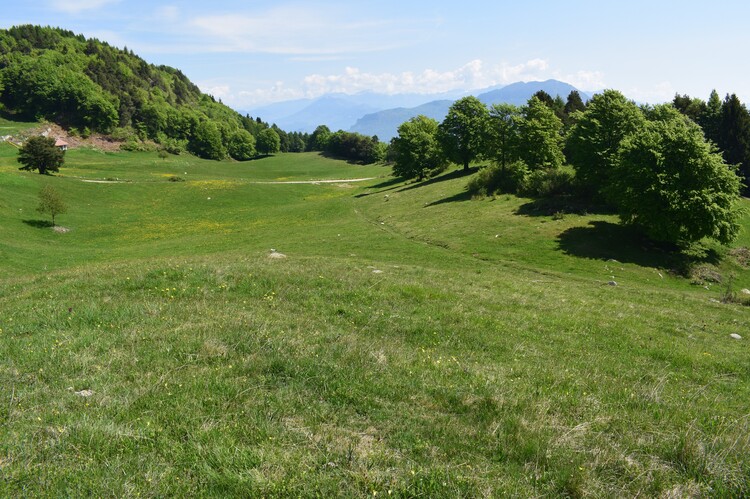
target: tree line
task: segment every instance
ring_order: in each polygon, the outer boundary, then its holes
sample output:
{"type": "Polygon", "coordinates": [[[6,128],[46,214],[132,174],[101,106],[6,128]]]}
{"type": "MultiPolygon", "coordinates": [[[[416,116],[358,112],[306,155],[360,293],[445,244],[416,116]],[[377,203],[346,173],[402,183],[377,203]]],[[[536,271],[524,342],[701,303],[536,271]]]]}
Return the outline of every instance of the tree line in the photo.
{"type": "Polygon", "coordinates": [[[727,244],[737,236],[739,229],[739,196],[750,175],[750,113],[735,95],[728,95],[722,102],[714,90],[707,102],[685,96],[676,96],[673,103],[654,106],[639,106],[614,90],[606,90],[584,103],[578,92],[572,91],[566,101],[539,91],[522,107],[499,103],[489,108],[473,96],[455,101],[442,123],[420,115],[402,124],[391,144],[394,175],[420,179],[442,172],[451,162],[460,165],[467,171],[473,162],[483,160],[491,163],[470,180],[469,189],[475,193],[490,194],[497,192],[516,193],[533,197],[566,196],[580,202],[608,206],[616,210],[624,223],[637,226],[653,239],[685,245],[707,237],[727,244]]]}

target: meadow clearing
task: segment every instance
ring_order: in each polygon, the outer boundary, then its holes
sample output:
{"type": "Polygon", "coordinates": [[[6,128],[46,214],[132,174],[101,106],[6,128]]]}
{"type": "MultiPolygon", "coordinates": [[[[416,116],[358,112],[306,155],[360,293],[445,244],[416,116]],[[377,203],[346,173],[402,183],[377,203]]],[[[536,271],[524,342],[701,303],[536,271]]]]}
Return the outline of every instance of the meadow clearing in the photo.
{"type": "Polygon", "coordinates": [[[59,176],[42,176],[17,170],[15,147],[1,144],[0,159],[0,496],[385,496],[389,497],[602,496],[747,496],[750,489],[750,308],[721,300],[750,286],[744,247],[750,246],[747,228],[731,250],[708,247],[687,256],[663,250],[617,224],[616,216],[545,205],[511,195],[471,200],[465,193],[467,178],[454,170],[421,184],[393,180],[387,167],[350,165],[311,153],[279,155],[246,163],[205,161],[186,156],[70,150],[59,176]],[[56,233],[36,210],[38,189],[47,183],[61,192],[70,209],[56,220],[70,232],[56,233]],[[373,180],[314,184],[265,183],[372,178],[373,180]],[[269,258],[272,247],[287,258],[269,258]]]}

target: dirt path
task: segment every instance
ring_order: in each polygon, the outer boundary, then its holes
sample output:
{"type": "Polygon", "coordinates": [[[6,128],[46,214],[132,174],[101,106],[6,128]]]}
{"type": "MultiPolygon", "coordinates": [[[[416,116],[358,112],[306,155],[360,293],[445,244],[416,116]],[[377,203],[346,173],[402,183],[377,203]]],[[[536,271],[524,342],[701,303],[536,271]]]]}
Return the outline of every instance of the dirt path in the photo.
{"type": "MultiPolygon", "coordinates": [[[[376,177],[370,177],[368,178],[342,179],[328,180],[314,180],[292,181],[246,181],[250,184],[310,184],[314,185],[321,184],[342,184],[367,181],[372,180],[376,177]]],[[[92,183],[101,183],[105,184],[116,183],[134,183],[129,181],[117,180],[106,180],[84,179],[79,179],[83,182],[92,183]]],[[[148,182],[154,182],[153,180],[148,182]]]]}
{"type": "Polygon", "coordinates": [[[316,180],[294,181],[254,181],[248,182],[255,184],[320,184],[343,183],[347,183],[360,182],[365,181],[372,180],[376,177],[370,177],[368,178],[345,179],[331,180],[316,180]]]}

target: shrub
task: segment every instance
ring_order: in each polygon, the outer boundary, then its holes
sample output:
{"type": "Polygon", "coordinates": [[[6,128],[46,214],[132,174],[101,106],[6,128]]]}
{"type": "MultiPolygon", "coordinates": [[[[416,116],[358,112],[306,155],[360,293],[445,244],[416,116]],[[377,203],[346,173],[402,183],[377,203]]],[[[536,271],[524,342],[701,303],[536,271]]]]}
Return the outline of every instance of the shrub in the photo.
{"type": "Polygon", "coordinates": [[[521,161],[517,161],[512,163],[504,168],[499,165],[493,165],[482,169],[468,182],[467,189],[471,194],[488,196],[497,193],[517,193],[522,185],[529,170],[525,163],[521,161]]]}
{"type": "Polygon", "coordinates": [[[573,189],[574,173],[570,168],[561,168],[537,170],[530,173],[525,177],[521,188],[520,193],[526,196],[533,197],[550,197],[570,193],[573,189]]]}

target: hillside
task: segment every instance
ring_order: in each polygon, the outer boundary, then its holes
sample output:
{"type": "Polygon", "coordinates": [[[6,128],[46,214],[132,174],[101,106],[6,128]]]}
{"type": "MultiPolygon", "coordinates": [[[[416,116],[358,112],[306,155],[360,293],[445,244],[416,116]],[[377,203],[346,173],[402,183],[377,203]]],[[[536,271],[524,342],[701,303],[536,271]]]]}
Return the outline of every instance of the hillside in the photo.
{"type": "Polygon", "coordinates": [[[88,39],[62,29],[25,25],[0,31],[0,111],[10,118],[31,120],[46,119],[84,136],[94,132],[111,134],[123,141],[153,140],[175,153],[187,149],[203,158],[219,159],[232,152],[232,144],[250,141],[249,135],[267,126],[238,113],[203,93],[178,69],[150,64],[126,48],[119,49],[97,39],[88,39]]]}
{"type": "MultiPolygon", "coordinates": [[[[750,431],[746,402],[750,396],[749,308],[720,301],[726,292],[750,287],[748,218],[736,248],[724,257],[674,254],[649,244],[618,224],[614,215],[577,212],[508,195],[471,201],[464,190],[468,177],[454,170],[422,183],[403,183],[381,166],[356,166],[309,153],[283,154],[245,164],[138,152],[69,151],[60,176],[49,177],[17,171],[15,147],[0,143],[0,379],[5,402],[0,405],[0,496],[202,496],[331,497],[746,496],[750,490],[750,431]],[[36,210],[38,189],[46,184],[58,189],[71,208],[57,219],[69,232],[55,232],[36,210]]],[[[0,121],[6,131],[28,126],[0,121]]]]}

